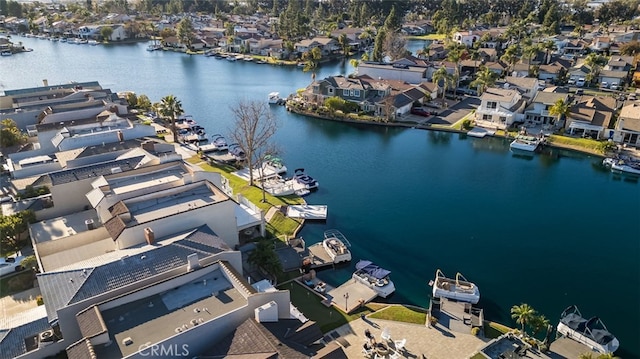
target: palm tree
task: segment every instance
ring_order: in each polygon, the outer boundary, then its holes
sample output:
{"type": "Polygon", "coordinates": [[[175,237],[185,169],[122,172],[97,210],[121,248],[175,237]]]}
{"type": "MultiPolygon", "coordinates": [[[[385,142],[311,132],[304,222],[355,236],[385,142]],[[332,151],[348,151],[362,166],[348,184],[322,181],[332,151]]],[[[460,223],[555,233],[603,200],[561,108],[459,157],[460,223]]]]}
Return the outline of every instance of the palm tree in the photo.
{"type": "Polygon", "coordinates": [[[529,304],[523,303],[524,304],[512,306],[511,311],[511,317],[516,320],[516,323],[522,325],[522,331],[523,335],[526,335],[526,325],[531,322],[532,318],[534,318],[536,312],[529,304]]]}
{"type": "Polygon", "coordinates": [[[554,104],[549,110],[549,114],[553,116],[558,116],[558,124],[561,124],[565,119],[571,112],[570,104],[562,99],[558,99],[554,104]]]}
{"type": "Polygon", "coordinates": [[[453,82],[452,76],[448,73],[447,68],[443,66],[434,72],[432,76],[432,81],[439,86],[442,81],[442,101],[444,106],[445,100],[445,94],[447,89],[453,82]]]}
{"type": "Polygon", "coordinates": [[[168,95],[162,98],[158,108],[161,115],[166,118],[170,118],[171,122],[171,130],[173,134],[173,139],[174,143],[178,143],[178,139],[177,132],[175,122],[178,116],[184,113],[182,106],[181,101],[177,99],[174,95],[168,95]]]}
{"type": "Polygon", "coordinates": [[[530,323],[533,329],[533,331],[532,335],[535,337],[538,333],[544,329],[548,328],[549,324],[550,326],[550,321],[543,315],[538,315],[540,316],[535,316],[532,318],[530,323]]]}
{"type": "Polygon", "coordinates": [[[478,95],[481,95],[486,89],[486,88],[490,87],[494,85],[497,79],[497,74],[490,70],[488,67],[484,66],[481,71],[477,73],[475,80],[471,82],[470,86],[477,87],[478,91],[478,95]]]}
{"type": "Polygon", "coordinates": [[[350,59],[350,63],[354,68],[354,74],[358,75],[357,74],[358,70],[359,63],[360,65],[360,60],[356,59],[350,59]]]}
{"type": "Polygon", "coordinates": [[[550,52],[551,52],[557,49],[556,45],[555,44],[552,40],[546,40],[541,46],[542,49],[545,50],[545,64],[549,64],[551,57],[550,52]]]}
{"type": "Polygon", "coordinates": [[[513,67],[518,60],[518,45],[514,44],[515,45],[510,45],[505,51],[505,53],[499,59],[505,62],[509,65],[508,73],[511,75],[511,71],[513,67]]]}
{"type": "Polygon", "coordinates": [[[454,73],[456,84],[456,88],[459,87],[460,70],[460,66],[459,62],[462,56],[461,51],[457,50],[450,51],[447,55],[447,60],[454,63],[455,65],[455,75],[454,73]]]}
{"type": "Polygon", "coordinates": [[[598,75],[601,67],[607,63],[607,58],[603,56],[599,55],[595,53],[590,53],[585,59],[585,64],[590,67],[590,71],[588,75],[589,79],[589,82],[593,81],[598,75]]]}
{"type": "Polygon", "coordinates": [[[249,253],[247,260],[249,264],[255,265],[263,270],[268,274],[272,276],[275,282],[278,274],[282,271],[282,267],[278,256],[277,256],[273,242],[263,239],[256,243],[256,249],[249,253]]]}

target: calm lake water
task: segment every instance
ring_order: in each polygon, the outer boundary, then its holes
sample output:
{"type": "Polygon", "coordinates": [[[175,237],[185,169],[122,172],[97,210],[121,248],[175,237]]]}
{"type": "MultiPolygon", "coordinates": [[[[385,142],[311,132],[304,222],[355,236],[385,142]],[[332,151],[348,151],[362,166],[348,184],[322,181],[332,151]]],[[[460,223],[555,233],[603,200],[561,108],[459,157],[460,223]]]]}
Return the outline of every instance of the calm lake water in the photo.
{"type": "MultiPolygon", "coordinates": [[[[526,302],[556,323],[563,308],[576,303],[585,316],[599,316],[623,344],[618,354],[624,358],[640,358],[640,185],[637,178],[616,176],[602,168],[599,158],[558,150],[530,157],[512,154],[501,139],[474,139],[455,134],[408,129],[393,129],[334,123],[290,114],[282,107],[272,107],[282,123],[277,138],[288,168],[303,167],[320,182],[320,189],[307,198],[310,204],[328,204],[330,214],[326,223],[308,223],[301,233],[309,243],[319,241],[324,230],[337,227],[352,242],[354,262],[345,268],[319,273],[322,278],[335,285],[350,277],[357,259],[368,259],[390,270],[398,291],[389,300],[427,306],[430,290],[427,284],[438,267],[451,277],[458,271],[481,287],[481,305],[490,319],[510,324],[509,307],[526,302]]],[[[186,111],[211,133],[227,133],[233,121],[229,108],[241,99],[266,100],[268,92],[279,91],[284,96],[308,85],[312,77],[299,69],[221,60],[174,53],[145,51],[146,44],[111,46],[74,45],[16,37],[34,52],[0,58],[0,90],[40,86],[45,78],[51,84],[95,80],[114,91],[132,90],[155,100],[172,93],[181,100],[186,111]]],[[[350,73],[354,70],[345,62],[321,66],[316,77],[350,73]]],[[[421,44],[411,43],[412,49],[422,48],[421,44]]]]}

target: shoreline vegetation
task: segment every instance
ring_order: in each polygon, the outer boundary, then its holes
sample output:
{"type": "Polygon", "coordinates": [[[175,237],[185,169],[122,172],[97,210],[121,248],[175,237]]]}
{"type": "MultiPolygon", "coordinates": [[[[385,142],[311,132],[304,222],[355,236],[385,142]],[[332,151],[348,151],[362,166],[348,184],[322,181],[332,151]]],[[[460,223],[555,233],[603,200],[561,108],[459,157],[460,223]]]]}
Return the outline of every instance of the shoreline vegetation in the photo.
{"type": "MultiPolygon", "coordinates": [[[[362,116],[355,114],[349,114],[337,113],[333,115],[320,113],[311,111],[306,111],[298,106],[288,104],[286,105],[288,111],[301,115],[326,120],[347,123],[393,127],[411,128],[425,130],[457,133],[462,134],[467,134],[468,130],[472,129],[473,125],[467,130],[463,128],[465,120],[470,120],[468,115],[451,125],[437,125],[427,124],[425,125],[414,122],[388,122],[382,119],[371,116],[362,116]]],[[[603,158],[607,157],[607,154],[603,148],[606,141],[599,141],[591,139],[569,137],[555,134],[549,136],[545,146],[553,148],[564,149],[596,156],[603,158]]],[[[508,139],[513,138],[518,134],[516,130],[509,131],[497,130],[493,137],[508,139]]]]}

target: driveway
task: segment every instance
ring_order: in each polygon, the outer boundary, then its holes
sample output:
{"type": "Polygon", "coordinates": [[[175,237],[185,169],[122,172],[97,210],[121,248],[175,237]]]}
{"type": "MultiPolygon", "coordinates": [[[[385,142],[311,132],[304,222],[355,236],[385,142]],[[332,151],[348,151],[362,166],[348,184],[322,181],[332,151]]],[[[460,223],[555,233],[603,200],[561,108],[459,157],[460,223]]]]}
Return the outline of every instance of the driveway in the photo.
{"type": "Polygon", "coordinates": [[[478,108],[481,102],[478,97],[465,97],[462,101],[448,108],[441,110],[439,116],[436,116],[429,119],[428,123],[431,124],[452,125],[461,119],[473,110],[478,108]]]}

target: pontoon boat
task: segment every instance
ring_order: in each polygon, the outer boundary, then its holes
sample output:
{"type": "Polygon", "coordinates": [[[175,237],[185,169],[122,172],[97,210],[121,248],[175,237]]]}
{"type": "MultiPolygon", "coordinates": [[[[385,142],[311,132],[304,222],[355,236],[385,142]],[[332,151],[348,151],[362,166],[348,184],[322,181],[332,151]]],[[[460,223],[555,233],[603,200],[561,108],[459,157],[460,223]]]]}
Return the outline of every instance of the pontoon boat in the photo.
{"type": "Polygon", "coordinates": [[[395,290],[394,284],[389,277],[391,272],[378,266],[367,260],[360,260],[356,265],[356,270],[352,276],[354,279],[368,286],[378,293],[379,296],[385,298],[391,295],[395,290]]]}
{"type": "Polygon", "coordinates": [[[602,353],[613,353],[619,348],[619,342],[616,337],[611,334],[601,320],[597,317],[593,317],[588,320],[584,319],[576,306],[572,305],[563,311],[560,321],[557,327],[558,333],[570,338],[587,346],[593,350],[602,353]]]}
{"type": "Polygon", "coordinates": [[[323,247],[333,261],[334,263],[347,262],[351,260],[351,254],[349,250],[350,244],[344,235],[340,231],[333,229],[324,232],[323,247]]]}
{"type": "Polygon", "coordinates": [[[466,280],[462,274],[457,273],[455,279],[446,278],[440,269],[437,269],[434,281],[430,282],[433,288],[433,297],[438,298],[445,298],[477,304],[480,298],[479,288],[473,283],[466,280]]]}

